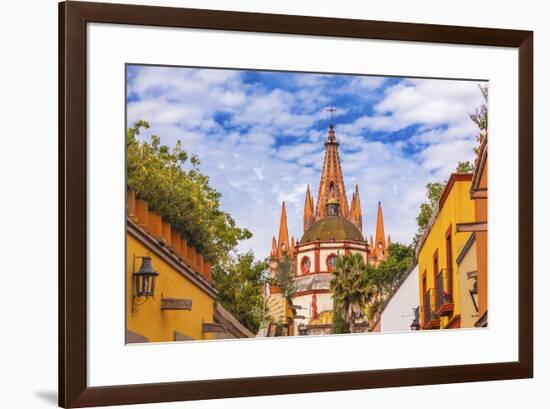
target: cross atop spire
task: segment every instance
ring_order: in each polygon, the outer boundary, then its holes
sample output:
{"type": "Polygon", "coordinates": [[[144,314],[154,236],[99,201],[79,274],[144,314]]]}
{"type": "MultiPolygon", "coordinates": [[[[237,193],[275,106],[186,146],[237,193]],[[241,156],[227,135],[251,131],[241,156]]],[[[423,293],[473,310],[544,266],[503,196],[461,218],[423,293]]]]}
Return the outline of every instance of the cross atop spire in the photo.
{"type": "Polygon", "coordinates": [[[337,109],[331,106],[325,110],[330,113],[330,121],[329,126],[333,127],[333,119],[334,113],[336,110],[337,109]]]}
{"type": "Polygon", "coordinates": [[[327,143],[336,143],[336,139],[334,129],[334,121],[333,123],[334,116],[334,112],[337,110],[332,106],[328,108],[327,107],[326,111],[329,112],[330,116],[329,130],[327,139],[327,143]]]}

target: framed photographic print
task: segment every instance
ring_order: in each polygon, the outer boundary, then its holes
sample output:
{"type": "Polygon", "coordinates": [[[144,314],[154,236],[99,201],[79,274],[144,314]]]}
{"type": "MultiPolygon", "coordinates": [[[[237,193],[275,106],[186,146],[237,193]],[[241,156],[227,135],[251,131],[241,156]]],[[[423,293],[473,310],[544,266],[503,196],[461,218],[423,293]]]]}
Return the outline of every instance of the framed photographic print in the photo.
{"type": "Polygon", "coordinates": [[[77,407],[507,379],[533,376],[532,231],[533,33],[525,31],[110,4],[67,2],[59,4],[60,73],[59,405],[77,407]]]}

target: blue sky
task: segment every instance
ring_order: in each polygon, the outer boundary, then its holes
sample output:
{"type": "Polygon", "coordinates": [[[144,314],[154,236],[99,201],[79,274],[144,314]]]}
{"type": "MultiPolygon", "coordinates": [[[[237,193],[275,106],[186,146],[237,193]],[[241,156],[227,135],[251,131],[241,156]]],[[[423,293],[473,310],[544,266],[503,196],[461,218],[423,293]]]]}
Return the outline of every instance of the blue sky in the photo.
{"type": "Polygon", "coordinates": [[[329,122],[328,106],[335,106],[334,119],[336,135],[340,142],[340,152],[348,199],[355,185],[359,185],[363,215],[363,234],[374,234],[377,202],[382,202],[386,232],[395,241],[409,243],[416,230],[416,217],[420,203],[425,200],[425,186],[429,181],[444,181],[455,168],[458,161],[473,160],[477,130],[467,115],[483,102],[477,82],[469,81],[297,73],[168,67],[128,66],[128,96],[127,121],[129,126],[138,119],[148,120],[152,128],[140,138],[148,139],[151,131],[160,137],[163,144],[172,145],[179,139],[188,152],[198,154],[201,160],[201,170],[210,176],[212,185],[222,193],[222,208],[231,213],[239,225],[249,228],[255,236],[239,245],[241,251],[253,249],[258,259],[268,255],[272,236],[277,234],[281,202],[286,201],[290,232],[298,239],[303,233],[302,219],[306,185],[310,184],[316,200],[324,152],[324,142],[329,122]]]}

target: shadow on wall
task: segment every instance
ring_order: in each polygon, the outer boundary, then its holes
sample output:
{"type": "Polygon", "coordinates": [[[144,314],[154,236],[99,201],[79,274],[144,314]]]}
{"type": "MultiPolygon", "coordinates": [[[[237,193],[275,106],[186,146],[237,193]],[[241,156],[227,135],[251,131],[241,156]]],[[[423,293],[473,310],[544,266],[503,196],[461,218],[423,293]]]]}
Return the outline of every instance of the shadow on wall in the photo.
{"type": "Polygon", "coordinates": [[[38,397],[44,401],[48,403],[50,403],[56,406],[57,406],[58,402],[58,395],[57,391],[53,391],[49,390],[50,391],[36,391],[35,390],[34,395],[38,397]]]}

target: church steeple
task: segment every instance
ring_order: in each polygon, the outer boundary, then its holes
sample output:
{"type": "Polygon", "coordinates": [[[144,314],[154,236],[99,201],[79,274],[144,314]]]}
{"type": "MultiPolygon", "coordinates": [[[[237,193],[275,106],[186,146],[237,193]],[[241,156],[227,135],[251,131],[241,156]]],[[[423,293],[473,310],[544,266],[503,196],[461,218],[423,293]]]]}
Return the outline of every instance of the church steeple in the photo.
{"type": "Polygon", "coordinates": [[[386,240],[385,236],[384,227],[383,217],[381,204],[382,203],[378,202],[377,221],[376,228],[375,243],[375,253],[380,259],[387,255],[387,251],[386,240]]]}
{"type": "Polygon", "coordinates": [[[350,208],[350,215],[349,219],[362,231],[362,213],[360,200],[359,195],[359,189],[357,183],[355,187],[355,192],[352,194],[352,198],[350,208]]]}
{"type": "Polygon", "coordinates": [[[287,218],[285,204],[283,201],[282,206],[280,224],[278,239],[277,244],[277,256],[280,257],[286,252],[290,253],[290,245],[288,229],[287,224],[287,218]]]}
{"type": "Polygon", "coordinates": [[[338,148],[339,144],[334,131],[334,125],[330,123],[328,134],[325,144],[326,148],[323,167],[319,189],[315,214],[316,218],[322,218],[326,216],[326,207],[328,200],[332,197],[336,199],[340,205],[340,216],[347,218],[349,213],[342,171],[341,168],[338,148]]]}
{"type": "Polygon", "coordinates": [[[277,245],[276,240],[274,235],[272,238],[272,245],[270,253],[271,258],[272,257],[277,257],[277,245]]]}
{"type": "Polygon", "coordinates": [[[313,223],[315,219],[314,210],[314,206],[313,197],[311,196],[309,183],[307,186],[305,202],[304,207],[304,231],[306,231],[313,223]]]}

